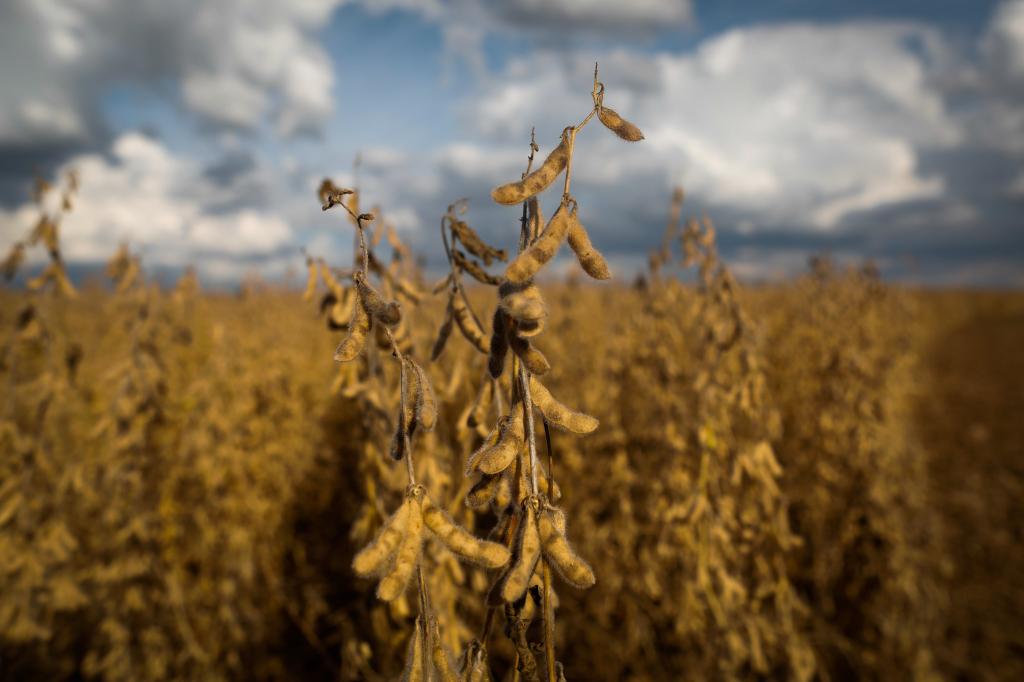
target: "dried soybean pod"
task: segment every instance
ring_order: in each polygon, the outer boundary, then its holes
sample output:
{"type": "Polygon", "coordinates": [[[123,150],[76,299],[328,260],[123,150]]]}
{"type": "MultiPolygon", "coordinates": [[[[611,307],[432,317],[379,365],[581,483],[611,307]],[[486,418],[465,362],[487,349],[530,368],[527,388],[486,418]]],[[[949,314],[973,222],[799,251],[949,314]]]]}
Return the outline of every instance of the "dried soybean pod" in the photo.
{"type": "Polygon", "coordinates": [[[382,323],[389,326],[397,325],[401,319],[401,312],[399,304],[395,301],[388,301],[366,281],[364,276],[360,271],[353,276],[359,296],[369,314],[382,323]]]}
{"type": "Polygon", "coordinates": [[[400,277],[395,279],[395,283],[397,291],[416,304],[422,300],[423,294],[413,283],[403,278],[400,277]]]}
{"type": "Polygon", "coordinates": [[[583,435],[588,434],[597,429],[599,422],[596,418],[570,409],[555,399],[545,386],[533,377],[530,377],[530,389],[533,403],[551,424],[573,433],[583,435]]]}
{"type": "Polygon", "coordinates": [[[459,682],[454,670],[449,654],[442,641],[436,619],[431,618],[430,629],[431,656],[434,669],[437,672],[438,682],[459,682]]]}
{"type": "Polygon", "coordinates": [[[455,320],[465,338],[469,341],[481,352],[485,354],[489,354],[489,344],[487,338],[477,322],[469,311],[464,302],[458,294],[453,293],[451,300],[451,304],[455,320]]]}
{"type": "Polygon", "coordinates": [[[431,290],[432,294],[438,294],[442,291],[446,289],[450,286],[452,279],[452,274],[450,271],[447,275],[434,284],[431,290]]]}
{"type": "Polygon", "coordinates": [[[598,116],[601,121],[608,129],[612,131],[623,140],[634,142],[644,139],[644,136],[638,127],[621,117],[617,112],[607,107],[601,106],[598,110],[598,116]]]}
{"type": "Polygon", "coordinates": [[[384,568],[387,562],[395,552],[404,534],[407,524],[409,509],[409,502],[406,498],[400,507],[382,526],[375,539],[354,557],[352,567],[356,574],[362,577],[367,577],[380,573],[384,568]]]}
{"type": "Polygon", "coordinates": [[[544,556],[566,582],[575,587],[582,589],[591,587],[596,581],[595,575],[589,565],[575,553],[565,537],[564,515],[559,511],[551,509],[543,509],[539,516],[539,530],[544,556]],[[554,518],[558,515],[563,518],[554,518]]]}
{"type": "Polygon", "coordinates": [[[507,183],[492,190],[491,196],[497,203],[505,205],[512,205],[520,203],[546,189],[565,168],[568,160],[569,152],[567,142],[564,135],[561,143],[550,153],[541,166],[518,182],[507,183]]]}
{"type": "Polygon", "coordinates": [[[433,362],[437,360],[443,352],[451,333],[454,323],[454,316],[450,305],[446,307],[445,318],[439,330],[437,339],[436,339],[431,352],[431,361],[433,362]]]}
{"type": "Polygon", "coordinates": [[[428,682],[430,675],[426,667],[426,660],[424,656],[424,642],[426,638],[426,632],[422,623],[422,615],[416,619],[416,625],[411,637],[407,654],[406,663],[401,679],[402,682],[428,682]]]}
{"type": "Polygon", "coordinates": [[[488,369],[490,376],[496,379],[501,376],[505,365],[505,359],[509,345],[508,332],[508,319],[506,314],[499,305],[495,310],[492,322],[492,331],[488,361],[488,369]]]}
{"type": "Polygon", "coordinates": [[[405,532],[391,568],[378,585],[377,596],[384,601],[392,601],[402,594],[415,567],[418,562],[422,541],[423,520],[422,515],[422,490],[407,492],[407,500],[409,508],[405,532]]]}
{"type": "Polygon", "coordinates": [[[514,460],[524,443],[524,430],[521,410],[517,409],[513,415],[507,415],[500,418],[497,426],[498,436],[493,444],[486,444],[469,457],[467,466],[471,470],[477,470],[485,474],[496,474],[506,469],[514,460]]]}
{"type": "Polygon", "coordinates": [[[357,296],[353,309],[352,316],[348,326],[348,334],[336,348],[334,360],[338,362],[348,362],[356,358],[364,348],[371,326],[371,318],[361,298],[357,296]]]}
{"type": "Polygon", "coordinates": [[[529,238],[532,240],[539,236],[543,228],[542,219],[543,218],[539,203],[539,199],[535,196],[529,199],[527,203],[528,211],[528,220],[529,238]]]}
{"type": "Polygon", "coordinates": [[[410,365],[416,380],[416,385],[414,413],[416,422],[426,431],[430,431],[435,427],[437,416],[437,402],[428,376],[423,368],[413,360],[407,358],[406,360],[410,365]]]}
{"type": "Polygon", "coordinates": [[[311,258],[307,258],[308,275],[306,287],[302,297],[304,301],[308,302],[312,300],[315,293],[317,281],[319,274],[319,267],[316,261],[311,258]]]}
{"type": "Polygon", "coordinates": [[[547,373],[551,367],[545,356],[538,350],[526,339],[512,333],[508,338],[508,342],[513,351],[520,359],[529,372],[534,375],[542,375],[547,373]]]}
{"type": "Polygon", "coordinates": [[[469,252],[483,260],[485,265],[489,266],[494,259],[505,261],[507,256],[504,250],[495,248],[485,243],[473,229],[463,221],[453,218],[449,218],[449,224],[458,239],[469,252]]]}
{"type": "Polygon", "coordinates": [[[570,224],[569,212],[563,202],[555,212],[545,229],[533,244],[519,254],[508,266],[505,271],[505,279],[513,283],[523,283],[530,279],[539,271],[541,267],[552,259],[557,252],[569,229],[570,224]]]}
{"type": "Polygon", "coordinates": [[[516,320],[514,326],[514,333],[523,338],[531,338],[540,334],[544,329],[544,319],[538,319],[536,320],[516,320]]]}
{"type": "Polygon", "coordinates": [[[544,319],[547,315],[547,308],[539,289],[533,282],[519,283],[504,282],[499,288],[499,304],[503,310],[521,326],[525,323],[533,322],[544,319]]]}
{"type": "Polygon", "coordinates": [[[541,544],[537,518],[537,510],[538,504],[536,498],[528,498],[523,501],[521,521],[514,546],[513,561],[502,580],[500,594],[504,602],[513,602],[522,597],[526,590],[540,556],[541,544]]]}
{"type": "Polygon", "coordinates": [[[465,499],[466,503],[470,508],[477,509],[482,507],[494,498],[500,478],[503,474],[497,474],[491,475],[483,474],[477,482],[472,486],[465,499]]]}
{"type": "Polygon", "coordinates": [[[576,217],[576,211],[571,214],[568,236],[568,243],[577,257],[578,261],[585,272],[594,279],[605,280],[611,278],[611,273],[605,260],[601,253],[593,246],[585,229],[576,217]]]}
{"type": "Polygon", "coordinates": [[[423,505],[423,518],[426,526],[449,550],[465,558],[492,569],[502,567],[508,562],[510,555],[508,550],[504,545],[479,539],[461,527],[442,509],[431,502],[428,497],[424,496],[423,505]]]}
{"type": "Polygon", "coordinates": [[[452,249],[452,254],[455,265],[469,274],[480,283],[491,285],[498,285],[501,280],[485,271],[476,261],[468,258],[457,249],[452,249]]]}

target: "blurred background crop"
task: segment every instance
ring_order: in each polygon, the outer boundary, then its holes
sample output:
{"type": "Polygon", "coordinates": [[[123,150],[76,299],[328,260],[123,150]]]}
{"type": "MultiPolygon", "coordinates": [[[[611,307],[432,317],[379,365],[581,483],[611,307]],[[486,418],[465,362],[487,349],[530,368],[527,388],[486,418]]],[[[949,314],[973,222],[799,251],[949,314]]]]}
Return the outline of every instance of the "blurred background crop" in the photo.
{"type": "MultiPolygon", "coordinates": [[[[1024,1],[409,0],[0,0],[0,372],[0,680],[392,680],[400,676],[421,609],[439,621],[435,640],[470,661],[486,648],[493,680],[1012,681],[1024,679],[1024,170],[1024,1]],[[524,493],[525,442],[491,479],[465,469],[515,395],[507,374],[494,381],[485,356],[504,341],[565,405],[591,415],[585,437],[555,431],[544,452],[574,548],[593,568],[597,583],[581,591],[556,578],[554,633],[541,632],[535,600],[492,610],[484,600],[496,575],[458,559],[434,538],[424,543],[416,586],[384,603],[352,561],[403,501],[412,473],[437,505],[475,535],[510,542],[523,508],[497,500],[524,493]],[[491,188],[521,177],[534,130],[542,159],[589,110],[596,62],[611,106],[647,136],[627,144],[594,122],[574,142],[571,188],[583,232],[608,259],[611,282],[585,281],[569,248],[547,265],[534,289],[499,292],[507,313],[495,316],[495,291],[528,213],[492,201],[491,188]],[[398,351],[421,365],[412,386],[434,386],[437,427],[415,433],[410,471],[389,456],[401,408],[398,351]],[[378,305],[373,327],[356,300],[372,288],[401,306],[378,305]],[[539,675],[525,663],[542,653],[566,675],[539,675]],[[370,252],[354,253],[356,225],[370,252]],[[331,359],[348,334],[346,363],[331,359]]],[[[527,224],[553,214],[560,190],[549,190],[527,224]]]]}

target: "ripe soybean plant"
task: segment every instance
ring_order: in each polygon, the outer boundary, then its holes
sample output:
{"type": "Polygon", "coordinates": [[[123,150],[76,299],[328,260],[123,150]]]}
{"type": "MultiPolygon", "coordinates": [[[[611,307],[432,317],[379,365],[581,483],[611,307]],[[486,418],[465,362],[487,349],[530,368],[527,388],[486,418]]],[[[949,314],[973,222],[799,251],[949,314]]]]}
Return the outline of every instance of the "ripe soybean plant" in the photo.
{"type": "MultiPolygon", "coordinates": [[[[552,367],[533,340],[543,332],[549,312],[534,278],[567,240],[584,272],[599,281],[612,277],[606,261],[593,244],[578,217],[578,205],[571,193],[572,165],[576,136],[595,116],[619,137],[632,142],[644,139],[641,131],[604,104],[604,89],[595,66],[592,109],[579,124],[564,128],[559,144],[536,169],[532,167],[537,144],[531,139],[531,151],[523,178],[493,189],[492,198],[501,205],[522,205],[519,251],[500,277],[495,277],[457,248],[461,245],[488,265],[492,259],[504,260],[505,254],[488,246],[457,216],[459,205],[453,205],[442,223],[442,234],[452,270],[446,281],[450,289],[448,312],[433,351],[435,359],[443,350],[454,320],[471,345],[487,356],[488,375],[480,394],[489,388],[499,407],[499,418],[482,445],[467,459],[467,475],[478,477],[467,496],[467,504],[475,508],[490,507],[499,518],[498,535],[510,544],[511,560],[499,576],[488,597],[488,611],[481,640],[471,645],[471,650],[485,652],[494,610],[503,606],[507,632],[515,648],[517,673],[525,680],[542,680],[526,631],[537,609],[543,608],[545,679],[552,681],[563,678],[554,650],[554,609],[557,599],[551,584],[551,567],[572,587],[588,588],[597,580],[588,563],[575,552],[568,540],[565,514],[555,505],[561,493],[554,479],[550,425],[579,436],[595,432],[599,421],[564,405],[537,378],[548,373],[552,367]],[[462,290],[461,275],[464,271],[483,284],[497,286],[498,302],[493,314],[489,340],[462,290]],[[565,174],[560,204],[542,229],[542,215],[537,195],[565,174]],[[543,424],[548,457],[546,473],[537,458],[535,409],[543,424]],[[501,392],[507,387],[509,410],[501,410],[501,392]]],[[[478,423],[481,397],[467,415],[478,423]]]]}

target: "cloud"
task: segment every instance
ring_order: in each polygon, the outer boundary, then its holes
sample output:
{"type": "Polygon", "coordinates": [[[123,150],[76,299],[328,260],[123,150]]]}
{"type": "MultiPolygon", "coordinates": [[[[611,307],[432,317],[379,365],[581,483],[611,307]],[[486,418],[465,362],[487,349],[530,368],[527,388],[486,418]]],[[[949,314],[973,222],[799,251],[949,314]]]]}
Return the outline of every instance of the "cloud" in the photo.
{"type": "Polygon", "coordinates": [[[103,123],[98,113],[101,101],[112,86],[129,83],[156,90],[170,81],[185,107],[209,125],[252,130],[268,119],[283,136],[317,131],[332,113],[333,68],[315,35],[341,0],[306,0],[284,3],[273,0],[187,0],[179,3],[160,0],[97,0],[86,3],[70,3],[59,0],[10,0],[0,5],[0,59],[4,64],[4,95],[0,100],[0,149],[40,144],[81,143],[103,135],[103,123]]]}
{"type": "MultiPolygon", "coordinates": [[[[198,162],[176,155],[158,141],[134,132],[117,137],[109,155],[88,154],[73,158],[65,167],[78,170],[81,185],[72,210],[63,221],[61,235],[63,253],[68,262],[94,264],[106,260],[123,241],[142,253],[147,268],[179,268],[195,262],[201,272],[215,277],[233,267],[240,272],[255,264],[272,267],[284,256],[297,252],[293,231],[283,215],[265,209],[251,195],[255,171],[243,174],[227,185],[212,185],[198,162]]],[[[0,215],[5,240],[12,240],[27,231],[37,216],[35,209],[28,204],[0,215]]]]}

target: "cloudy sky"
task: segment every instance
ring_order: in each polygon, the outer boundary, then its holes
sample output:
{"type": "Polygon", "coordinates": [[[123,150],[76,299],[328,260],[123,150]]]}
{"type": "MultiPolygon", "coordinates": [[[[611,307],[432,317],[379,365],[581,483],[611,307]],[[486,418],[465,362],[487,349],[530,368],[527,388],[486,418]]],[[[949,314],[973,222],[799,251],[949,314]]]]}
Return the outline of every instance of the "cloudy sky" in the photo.
{"type": "Polygon", "coordinates": [[[438,220],[453,199],[470,197],[468,220],[495,243],[511,245],[518,230],[517,211],[492,205],[489,188],[519,177],[533,126],[544,154],[557,142],[561,129],[589,111],[593,63],[599,60],[608,103],[645,130],[646,140],[632,146],[591,125],[578,137],[573,186],[584,222],[619,274],[632,275],[661,236],[672,186],[685,185],[689,212],[707,211],[718,224],[724,256],[748,279],[772,278],[800,272],[810,254],[828,251],[841,260],[874,259],[891,279],[925,283],[1024,286],[1024,0],[885,0],[508,0],[176,0],[5,0],[0,3],[0,249],[20,237],[34,216],[27,199],[32,176],[76,168],[81,176],[80,200],[62,228],[66,255],[79,271],[93,267],[127,240],[152,270],[169,272],[193,262],[208,283],[230,283],[252,271],[274,279],[301,265],[300,246],[339,264],[351,258],[351,233],[339,215],[321,212],[313,192],[324,175],[360,188],[431,263],[439,264],[438,220]]]}

